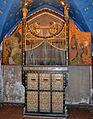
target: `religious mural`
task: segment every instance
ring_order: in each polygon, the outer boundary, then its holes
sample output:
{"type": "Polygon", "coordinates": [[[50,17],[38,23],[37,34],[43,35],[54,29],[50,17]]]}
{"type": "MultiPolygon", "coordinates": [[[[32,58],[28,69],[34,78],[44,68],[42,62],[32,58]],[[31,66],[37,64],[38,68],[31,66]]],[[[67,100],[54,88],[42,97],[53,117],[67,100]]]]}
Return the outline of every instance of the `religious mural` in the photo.
{"type": "Polygon", "coordinates": [[[73,21],[71,21],[69,25],[69,64],[72,65],[91,65],[91,33],[81,32],[76,28],[73,21]]]}
{"type": "Polygon", "coordinates": [[[9,36],[5,38],[4,37],[3,44],[3,49],[2,58],[3,56],[2,60],[2,64],[6,65],[9,64],[21,64],[21,58],[22,60],[21,56],[22,52],[21,54],[22,39],[21,41],[22,37],[22,26],[23,25],[19,24],[15,31],[13,32],[15,33],[11,33],[13,34],[9,36]]]}
{"type": "MultiPolygon", "coordinates": [[[[46,23],[48,24],[44,25],[46,24],[40,20],[46,18],[44,14],[44,16],[42,15],[43,16],[39,19],[37,18],[34,23],[33,21],[32,21],[28,23],[28,30],[26,34],[26,40],[25,44],[26,56],[30,63],[31,64],[33,64],[31,58],[33,59],[34,56],[35,59],[35,53],[32,58],[31,52],[33,54],[37,49],[39,53],[39,50],[42,45],[41,51],[42,49],[42,53],[40,50],[41,55],[39,58],[39,60],[41,60],[45,58],[45,57],[49,59],[49,63],[51,59],[50,56],[54,55],[52,54],[56,55],[51,58],[57,60],[58,57],[55,56],[58,54],[56,51],[61,52],[61,56],[64,57],[62,54],[66,47],[65,34],[65,24],[58,21],[60,21],[59,19],[53,18],[49,16],[49,20],[46,23]],[[50,49],[52,53],[53,52],[55,52],[50,55],[49,56],[48,50],[50,53],[50,49]],[[55,36],[55,34],[60,34],[57,36],[55,36]],[[47,41],[46,39],[47,37],[47,41]],[[30,55],[29,53],[30,51],[30,55]],[[46,49],[47,48],[49,49],[46,49]],[[54,49],[56,50],[53,50],[54,49]],[[45,56],[46,55],[48,56],[45,56]],[[43,57],[44,55],[44,58],[43,57]]],[[[91,33],[85,32],[80,32],[75,26],[73,21],[70,21],[69,24],[69,65],[90,65],[91,63],[91,33]]],[[[22,47],[22,26],[23,25],[19,24],[15,31],[9,36],[5,38],[4,37],[3,45],[2,60],[2,64],[21,64],[21,59],[22,61],[21,55],[22,55],[21,51],[22,47]]],[[[59,64],[63,64],[65,63],[60,63],[59,61],[55,62],[59,65],[59,64]]],[[[62,61],[63,60],[59,59],[58,60],[62,61]]],[[[54,61],[52,60],[52,65],[54,61]]],[[[36,58],[38,58],[37,55],[36,58]]],[[[39,64],[41,64],[40,62],[39,64]]],[[[48,64],[47,62],[46,64],[48,64]]]]}

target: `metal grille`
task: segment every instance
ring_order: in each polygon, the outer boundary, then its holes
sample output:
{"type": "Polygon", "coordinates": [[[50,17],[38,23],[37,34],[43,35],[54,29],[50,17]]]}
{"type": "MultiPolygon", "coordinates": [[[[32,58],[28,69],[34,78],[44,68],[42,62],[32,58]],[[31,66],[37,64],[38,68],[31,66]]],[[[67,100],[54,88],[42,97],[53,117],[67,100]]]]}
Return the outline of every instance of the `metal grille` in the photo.
{"type": "Polygon", "coordinates": [[[66,56],[67,52],[66,49],[62,51],[61,49],[57,49],[50,45],[45,41],[44,43],[43,43],[39,46],[34,49],[26,51],[25,52],[25,65],[66,65],[66,56]]]}

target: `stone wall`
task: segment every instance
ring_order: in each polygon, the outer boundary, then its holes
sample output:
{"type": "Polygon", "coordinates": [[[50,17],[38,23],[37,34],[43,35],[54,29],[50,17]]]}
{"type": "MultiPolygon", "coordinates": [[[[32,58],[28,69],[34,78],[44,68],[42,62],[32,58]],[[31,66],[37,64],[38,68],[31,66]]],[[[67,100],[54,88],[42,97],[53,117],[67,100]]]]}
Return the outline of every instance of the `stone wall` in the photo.
{"type": "Polygon", "coordinates": [[[91,72],[90,70],[90,66],[69,66],[69,75],[68,86],[66,92],[66,102],[69,104],[74,104],[85,103],[89,103],[90,97],[90,91],[92,87],[91,85],[91,81],[90,72],[91,72]]]}
{"type": "Polygon", "coordinates": [[[25,91],[23,86],[22,83],[21,70],[21,66],[2,66],[3,73],[4,85],[4,102],[15,103],[24,103],[24,93],[25,91]]]}
{"type": "MultiPolygon", "coordinates": [[[[3,80],[1,67],[1,59],[0,61],[0,102],[3,102],[3,80]]],[[[1,54],[0,53],[0,55],[1,55],[1,54]]]]}
{"type": "MultiPolygon", "coordinates": [[[[90,72],[90,66],[70,66],[69,69],[69,75],[68,86],[66,90],[66,103],[69,104],[74,104],[85,103],[89,103],[90,96],[90,92],[92,88],[91,81],[92,83],[90,75],[91,70],[90,72]]],[[[0,70],[0,101],[2,101],[12,103],[24,103],[24,96],[25,98],[24,93],[25,91],[23,86],[22,83],[21,70],[21,66],[9,66],[5,65],[7,66],[2,66],[2,73],[0,70]]]]}

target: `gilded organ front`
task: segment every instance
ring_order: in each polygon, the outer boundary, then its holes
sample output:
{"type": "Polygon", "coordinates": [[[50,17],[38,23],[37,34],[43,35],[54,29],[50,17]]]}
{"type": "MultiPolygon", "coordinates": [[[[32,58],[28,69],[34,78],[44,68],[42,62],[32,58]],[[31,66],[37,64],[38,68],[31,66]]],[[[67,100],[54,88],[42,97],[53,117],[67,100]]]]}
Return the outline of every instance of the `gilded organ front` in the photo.
{"type": "Polygon", "coordinates": [[[67,48],[66,32],[66,24],[64,20],[55,16],[54,16],[50,13],[46,12],[42,13],[44,14],[38,15],[30,21],[27,21],[26,25],[26,29],[25,46],[26,61],[25,64],[28,65],[46,65],[64,65],[66,64],[65,60],[66,56],[65,56],[67,48]]]}

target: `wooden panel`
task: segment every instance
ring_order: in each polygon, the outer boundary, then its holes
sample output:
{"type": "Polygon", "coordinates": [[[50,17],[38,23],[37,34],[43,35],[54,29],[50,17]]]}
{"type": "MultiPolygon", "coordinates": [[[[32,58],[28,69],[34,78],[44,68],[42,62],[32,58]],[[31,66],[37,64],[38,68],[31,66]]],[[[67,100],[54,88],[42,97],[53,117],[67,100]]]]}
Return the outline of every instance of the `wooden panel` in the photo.
{"type": "Polygon", "coordinates": [[[27,92],[27,111],[30,112],[38,112],[38,92],[27,92]]]}
{"type": "Polygon", "coordinates": [[[5,37],[3,40],[3,44],[2,57],[2,64],[5,65],[10,65],[8,64],[17,65],[21,65],[22,63],[22,25],[20,22],[17,27],[10,36],[5,37]]]}
{"type": "Polygon", "coordinates": [[[63,74],[52,74],[52,90],[63,90],[63,74]]]}
{"type": "Polygon", "coordinates": [[[50,74],[40,74],[40,89],[43,90],[50,90],[50,74]]]}
{"type": "Polygon", "coordinates": [[[50,112],[50,92],[40,92],[40,112],[50,112]]]}
{"type": "Polygon", "coordinates": [[[37,90],[38,90],[38,74],[34,73],[28,73],[27,86],[28,89],[37,90]]]}
{"type": "Polygon", "coordinates": [[[76,27],[73,21],[70,21],[69,24],[69,64],[72,65],[91,65],[91,38],[92,40],[91,36],[91,33],[87,32],[80,32],[76,27]]]}
{"type": "Polygon", "coordinates": [[[63,113],[63,92],[53,92],[52,95],[52,112],[59,113],[63,113]]]}

